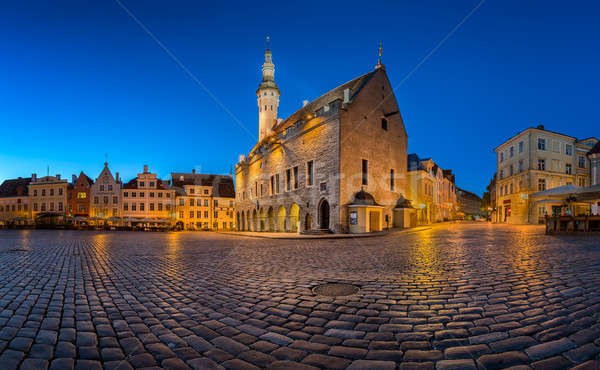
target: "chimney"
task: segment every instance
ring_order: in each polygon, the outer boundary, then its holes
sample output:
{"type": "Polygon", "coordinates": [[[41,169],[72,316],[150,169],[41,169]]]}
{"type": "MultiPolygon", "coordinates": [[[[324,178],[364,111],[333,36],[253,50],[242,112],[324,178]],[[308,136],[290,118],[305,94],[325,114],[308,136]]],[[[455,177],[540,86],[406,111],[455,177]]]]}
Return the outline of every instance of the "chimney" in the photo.
{"type": "Polygon", "coordinates": [[[306,107],[304,106],[308,105],[309,101],[307,100],[303,100],[302,105],[302,107],[306,107]]]}
{"type": "Polygon", "coordinates": [[[144,165],[144,168],[143,173],[148,173],[148,165],[144,165]]]}
{"type": "Polygon", "coordinates": [[[119,172],[116,172],[115,175],[115,181],[118,182],[119,182],[119,172]]]}
{"type": "Polygon", "coordinates": [[[344,98],[343,103],[348,104],[346,103],[350,103],[350,90],[351,89],[347,88],[345,89],[344,90],[344,98]]]}
{"type": "Polygon", "coordinates": [[[539,125],[538,124],[537,129],[544,130],[544,125],[539,125]]]}
{"type": "Polygon", "coordinates": [[[56,174],[56,176],[55,176],[57,180],[60,180],[61,179],[61,175],[60,174],[56,174]]]}
{"type": "Polygon", "coordinates": [[[31,182],[36,182],[37,178],[37,174],[35,173],[34,172],[31,176],[31,182]]]}
{"type": "Polygon", "coordinates": [[[192,171],[192,174],[196,175],[194,174],[196,174],[196,170],[194,168],[192,171]]]}
{"type": "Polygon", "coordinates": [[[72,183],[76,183],[77,179],[77,177],[74,173],[72,176],[72,183]]]}

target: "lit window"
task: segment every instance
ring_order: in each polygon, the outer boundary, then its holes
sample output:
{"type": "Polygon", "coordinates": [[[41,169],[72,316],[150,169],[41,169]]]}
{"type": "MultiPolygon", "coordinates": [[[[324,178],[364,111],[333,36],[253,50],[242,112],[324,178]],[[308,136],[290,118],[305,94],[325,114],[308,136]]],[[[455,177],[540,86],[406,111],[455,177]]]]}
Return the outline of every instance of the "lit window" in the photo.
{"type": "Polygon", "coordinates": [[[77,197],[77,198],[82,199],[86,199],[86,195],[87,196],[85,192],[78,192],[77,197]]]}

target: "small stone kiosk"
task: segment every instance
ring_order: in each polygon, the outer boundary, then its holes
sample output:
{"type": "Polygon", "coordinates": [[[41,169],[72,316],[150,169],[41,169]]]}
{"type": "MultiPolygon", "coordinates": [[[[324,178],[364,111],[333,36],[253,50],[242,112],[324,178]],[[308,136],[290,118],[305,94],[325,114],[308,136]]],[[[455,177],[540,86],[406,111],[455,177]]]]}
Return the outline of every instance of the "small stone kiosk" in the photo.
{"type": "Polygon", "coordinates": [[[364,233],[381,231],[383,222],[382,217],[384,207],[376,203],[373,196],[364,191],[364,189],[354,194],[353,201],[347,204],[349,219],[349,233],[364,233]]]}
{"type": "Polygon", "coordinates": [[[402,196],[398,200],[393,210],[394,228],[407,228],[416,226],[417,222],[417,218],[416,209],[412,206],[410,201],[402,196]]]}

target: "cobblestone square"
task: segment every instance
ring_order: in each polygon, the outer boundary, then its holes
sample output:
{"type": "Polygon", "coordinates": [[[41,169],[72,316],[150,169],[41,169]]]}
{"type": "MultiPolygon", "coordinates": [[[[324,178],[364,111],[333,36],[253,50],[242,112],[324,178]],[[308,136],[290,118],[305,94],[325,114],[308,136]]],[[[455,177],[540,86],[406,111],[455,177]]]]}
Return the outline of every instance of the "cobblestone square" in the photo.
{"type": "Polygon", "coordinates": [[[409,231],[374,238],[318,240],[274,240],[210,233],[165,233],[17,230],[0,230],[0,369],[122,369],[160,367],[171,369],[317,369],[442,369],[557,368],[600,369],[600,237],[588,236],[546,236],[539,227],[478,224],[443,224],[419,231],[409,231]],[[357,294],[337,297],[316,296],[311,289],[319,283],[350,283],[360,288],[357,294]]]}

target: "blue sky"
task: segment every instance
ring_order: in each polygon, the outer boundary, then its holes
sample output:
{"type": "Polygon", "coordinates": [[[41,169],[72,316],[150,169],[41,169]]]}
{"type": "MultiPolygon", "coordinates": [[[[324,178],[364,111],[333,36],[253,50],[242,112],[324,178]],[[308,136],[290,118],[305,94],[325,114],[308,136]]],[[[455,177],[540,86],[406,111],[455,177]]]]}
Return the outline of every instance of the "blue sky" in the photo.
{"type": "Polygon", "coordinates": [[[283,119],[301,107],[303,99],[311,100],[342,83],[374,68],[379,40],[384,42],[384,61],[409,134],[409,151],[435,160],[441,167],[454,169],[458,186],[481,194],[496,168],[493,148],[522,129],[536,124],[577,137],[600,136],[597,112],[600,54],[599,4],[593,2],[511,1],[485,1],[423,64],[418,64],[480,1],[363,2],[254,2],[120,1],[194,74],[206,89],[196,82],[115,2],[53,1],[3,2],[0,6],[0,46],[2,53],[0,60],[0,180],[49,171],[67,177],[82,170],[94,178],[99,174],[107,153],[112,170],[129,180],[147,164],[163,178],[171,172],[196,170],[209,173],[228,173],[240,154],[246,154],[255,142],[258,128],[255,92],[259,82],[266,35],[270,35],[277,82],[282,92],[279,114],[283,119]],[[207,91],[223,105],[216,104],[207,91]]]}

